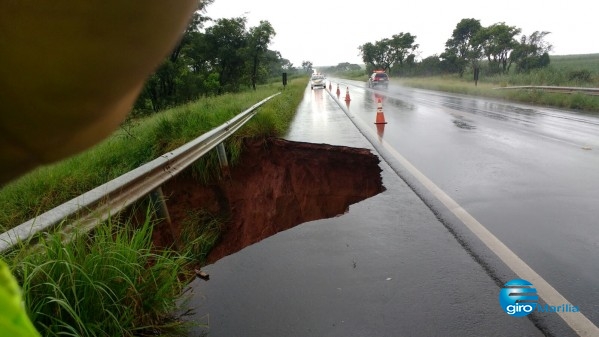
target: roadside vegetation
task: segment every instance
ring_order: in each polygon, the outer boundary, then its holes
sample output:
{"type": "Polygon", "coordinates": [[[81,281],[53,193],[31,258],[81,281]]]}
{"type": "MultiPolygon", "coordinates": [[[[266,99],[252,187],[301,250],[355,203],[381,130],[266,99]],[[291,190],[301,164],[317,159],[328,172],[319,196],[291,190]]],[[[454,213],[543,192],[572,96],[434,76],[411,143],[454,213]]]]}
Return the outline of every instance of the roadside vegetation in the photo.
{"type": "MultiPolygon", "coordinates": [[[[574,110],[587,113],[599,113],[599,95],[591,95],[580,92],[568,93],[554,93],[539,89],[501,89],[512,86],[550,86],[599,88],[599,54],[551,56],[551,65],[525,73],[511,72],[507,74],[499,74],[489,75],[485,73],[484,66],[480,71],[478,80],[475,84],[473,70],[465,71],[463,75],[455,74],[441,74],[424,76],[406,75],[396,75],[390,77],[391,83],[412,87],[461,94],[479,96],[531,104],[574,110]]],[[[345,78],[367,82],[368,76],[363,69],[344,71],[338,71],[330,68],[325,70],[332,74],[345,78]]]]}
{"type": "Polygon", "coordinates": [[[599,112],[599,98],[588,94],[578,93],[551,93],[541,90],[530,90],[496,89],[512,86],[526,86],[599,87],[599,54],[550,56],[549,52],[554,48],[550,42],[551,33],[542,31],[524,32],[519,28],[503,22],[493,24],[486,27],[481,25],[479,20],[472,18],[465,18],[457,23],[451,35],[447,38],[444,52],[421,59],[418,58],[419,48],[417,37],[408,32],[400,32],[390,37],[358,46],[365,67],[361,69],[358,65],[344,63],[321,69],[326,73],[335,73],[342,76],[366,81],[373,70],[382,70],[388,73],[392,81],[408,86],[472,95],[476,95],[589,112],[599,112]]]}
{"type": "Polygon", "coordinates": [[[186,327],[175,315],[177,311],[177,301],[191,275],[185,268],[190,261],[185,255],[169,249],[158,251],[152,250],[152,232],[154,217],[148,211],[145,223],[135,227],[131,222],[118,223],[110,222],[97,228],[92,239],[86,234],[76,235],[73,240],[65,244],[59,236],[52,235],[42,239],[36,248],[24,247],[9,258],[14,273],[22,285],[24,300],[29,316],[38,330],[45,336],[114,336],[155,335],[158,331],[164,335],[183,335],[186,327]]]}
{"type": "MultiPolygon", "coordinates": [[[[70,335],[77,336],[134,336],[164,334],[185,335],[186,325],[174,313],[183,310],[178,305],[184,288],[192,276],[191,267],[202,263],[210,250],[218,240],[224,220],[200,210],[190,211],[183,225],[182,246],[177,250],[172,249],[156,250],[151,241],[152,227],[158,216],[148,208],[144,223],[135,225],[131,218],[115,219],[99,226],[92,236],[80,235],[65,244],[59,235],[44,236],[32,249],[27,244],[3,256],[22,286],[29,315],[39,331],[48,336],[70,335]]],[[[307,84],[307,77],[291,79],[285,89],[279,81],[241,92],[205,98],[154,114],[129,119],[108,139],[87,151],[61,162],[34,171],[0,189],[0,222],[4,231],[180,146],[228,120],[263,99],[277,92],[282,92],[262,106],[254,117],[224,143],[232,166],[238,162],[243,137],[280,137],[286,132],[300,102],[307,84]]],[[[218,158],[212,151],[193,165],[191,172],[201,183],[219,178],[220,172],[218,158]]],[[[134,207],[145,207],[142,201],[134,207]]]]}
{"type": "Polygon", "coordinates": [[[581,55],[551,56],[551,64],[546,67],[535,69],[525,73],[517,72],[502,73],[487,75],[484,70],[480,71],[478,80],[475,85],[473,70],[466,71],[463,76],[454,74],[420,77],[401,77],[391,80],[403,85],[408,86],[470,95],[474,95],[525,103],[575,110],[593,113],[599,113],[599,96],[587,94],[581,92],[567,93],[554,93],[539,89],[501,89],[513,86],[547,86],[570,87],[584,87],[599,88],[599,54],[581,55]]]}
{"type": "Polygon", "coordinates": [[[160,112],[173,107],[207,97],[244,91],[249,87],[255,90],[258,85],[265,84],[275,78],[281,79],[283,73],[287,74],[289,79],[311,74],[312,70],[307,63],[299,67],[294,65],[277,51],[268,48],[276,33],[270,22],[263,20],[256,26],[248,27],[246,17],[223,18],[214,20],[207,16],[206,9],[214,0],[207,0],[199,3],[202,8],[196,12],[184,33],[179,43],[165,59],[163,63],[147,81],[132,111],[132,116],[148,115],[160,112]]]}

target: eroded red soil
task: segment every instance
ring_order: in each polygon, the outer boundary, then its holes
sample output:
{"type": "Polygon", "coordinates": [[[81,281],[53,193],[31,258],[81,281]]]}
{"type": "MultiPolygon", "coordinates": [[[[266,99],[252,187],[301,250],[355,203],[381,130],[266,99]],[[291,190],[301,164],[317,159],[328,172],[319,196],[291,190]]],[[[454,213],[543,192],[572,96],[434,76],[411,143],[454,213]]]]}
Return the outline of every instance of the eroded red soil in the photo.
{"type": "MultiPolygon", "coordinates": [[[[221,241],[210,253],[207,263],[211,263],[274,234],[308,221],[337,216],[347,211],[350,205],[377,194],[384,190],[380,173],[379,158],[366,149],[286,141],[281,139],[246,139],[240,163],[231,169],[230,176],[213,185],[205,186],[195,182],[187,173],[174,178],[163,187],[175,234],[179,235],[181,221],[185,218],[187,210],[203,209],[216,214],[226,214],[230,220],[227,224],[221,241]]],[[[156,232],[157,245],[168,245],[172,240],[168,226],[162,224],[156,232]]]]}

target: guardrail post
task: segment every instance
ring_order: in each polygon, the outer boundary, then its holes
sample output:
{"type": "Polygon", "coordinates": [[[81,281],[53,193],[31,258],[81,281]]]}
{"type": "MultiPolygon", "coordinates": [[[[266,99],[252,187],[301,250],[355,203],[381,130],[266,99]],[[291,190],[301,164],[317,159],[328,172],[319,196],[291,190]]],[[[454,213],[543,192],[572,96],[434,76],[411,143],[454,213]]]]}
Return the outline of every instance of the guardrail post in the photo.
{"type": "Polygon", "coordinates": [[[180,248],[178,240],[177,233],[175,233],[168,209],[161,186],[160,186],[150,192],[149,195],[150,201],[152,205],[156,211],[157,216],[162,220],[166,221],[172,235],[174,242],[176,248],[180,248]]]}
{"type": "Polygon", "coordinates": [[[229,178],[230,176],[230,172],[225,148],[223,143],[221,141],[216,147],[217,152],[219,161],[223,175],[224,177],[229,178]]]}
{"type": "Polygon", "coordinates": [[[166,220],[170,225],[171,221],[170,216],[165,200],[162,189],[163,188],[159,187],[150,192],[149,196],[153,206],[155,207],[157,214],[160,218],[166,220]]]}

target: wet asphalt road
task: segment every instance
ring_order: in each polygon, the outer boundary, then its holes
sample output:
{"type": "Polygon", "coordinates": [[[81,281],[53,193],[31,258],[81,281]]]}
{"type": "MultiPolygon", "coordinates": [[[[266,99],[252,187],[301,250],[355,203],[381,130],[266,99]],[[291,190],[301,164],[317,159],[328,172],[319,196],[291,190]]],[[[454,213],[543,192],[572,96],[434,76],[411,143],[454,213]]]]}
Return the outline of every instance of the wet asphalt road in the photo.
{"type": "MultiPolygon", "coordinates": [[[[271,237],[206,267],[212,280],[194,282],[192,304],[197,310],[193,320],[209,323],[210,329],[196,329],[194,336],[206,331],[212,336],[534,336],[542,335],[576,336],[554,313],[519,319],[507,316],[498,306],[497,295],[502,283],[515,277],[512,271],[498,260],[407,173],[381,162],[383,180],[388,191],[350,207],[349,212],[339,217],[310,222],[271,237]]],[[[599,121],[593,117],[564,112],[501,103],[392,86],[377,96],[362,83],[342,81],[341,102],[348,87],[352,98],[347,110],[352,118],[375,130],[377,100],[380,96],[387,124],[378,133],[379,140],[384,139],[524,260],[573,304],[581,307],[585,315],[597,324],[599,299],[598,284],[599,227],[592,217],[599,200],[599,173],[594,169],[599,163],[599,121]]],[[[294,140],[372,148],[325,90],[309,88],[287,139],[294,140]]]]}
{"type": "Polygon", "coordinates": [[[382,96],[386,121],[384,139],[495,235],[573,304],[581,307],[587,317],[599,326],[599,192],[599,116],[566,111],[394,86],[382,91],[365,91],[363,82],[345,82],[352,92],[350,109],[357,117],[367,122],[373,122],[372,108],[377,100],[376,93],[382,96]]]}

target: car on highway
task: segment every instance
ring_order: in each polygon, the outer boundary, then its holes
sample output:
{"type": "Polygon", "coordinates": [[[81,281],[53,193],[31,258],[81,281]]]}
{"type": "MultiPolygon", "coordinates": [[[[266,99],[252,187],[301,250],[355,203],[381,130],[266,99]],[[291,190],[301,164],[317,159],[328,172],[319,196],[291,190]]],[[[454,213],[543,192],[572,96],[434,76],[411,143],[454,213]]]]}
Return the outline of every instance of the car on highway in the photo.
{"type": "Polygon", "coordinates": [[[311,88],[314,89],[314,87],[320,87],[324,88],[326,87],[326,83],[324,75],[320,74],[313,74],[311,78],[311,88]]]}
{"type": "Polygon", "coordinates": [[[368,88],[372,88],[380,86],[381,87],[388,88],[389,78],[387,74],[383,71],[374,71],[371,75],[368,80],[368,88]]]}

